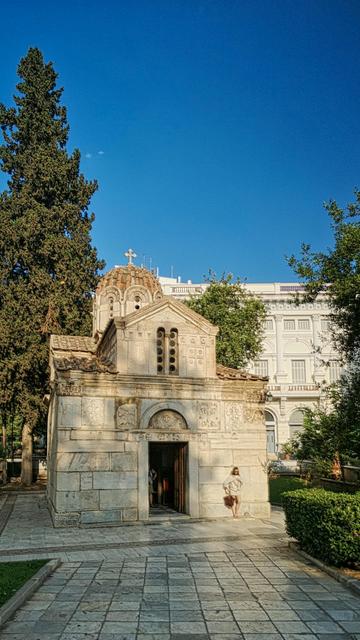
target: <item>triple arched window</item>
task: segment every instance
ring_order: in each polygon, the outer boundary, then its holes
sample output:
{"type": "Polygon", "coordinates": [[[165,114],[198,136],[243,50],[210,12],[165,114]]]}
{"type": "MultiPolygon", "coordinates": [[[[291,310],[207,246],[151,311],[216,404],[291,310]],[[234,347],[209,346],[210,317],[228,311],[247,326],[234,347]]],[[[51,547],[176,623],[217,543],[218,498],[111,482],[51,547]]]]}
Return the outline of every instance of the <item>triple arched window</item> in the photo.
{"type": "Polygon", "coordinates": [[[178,335],[178,330],[175,328],[171,328],[170,332],[167,333],[163,327],[157,329],[156,341],[157,363],[157,373],[160,375],[177,375],[179,371],[178,335]]]}

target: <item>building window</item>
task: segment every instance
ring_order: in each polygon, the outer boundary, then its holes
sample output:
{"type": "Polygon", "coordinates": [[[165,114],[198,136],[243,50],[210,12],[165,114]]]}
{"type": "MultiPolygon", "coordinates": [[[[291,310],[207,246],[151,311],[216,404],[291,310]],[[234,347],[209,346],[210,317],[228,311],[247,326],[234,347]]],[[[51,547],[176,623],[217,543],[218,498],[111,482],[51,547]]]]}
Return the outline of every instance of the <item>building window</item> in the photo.
{"type": "Polygon", "coordinates": [[[178,360],[178,330],[173,327],[168,335],[163,327],[157,329],[156,342],[157,372],[161,375],[167,374],[174,375],[178,374],[179,369],[178,360]]]}
{"type": "Polygon", "coordinates": [[[331,360],[330,362],[329,360],[329,371],[330,383],[336,383],[339,379],[341,375],[341,366],[339,361],[335,360],[331,360]]]}
{"type": "Polygon", "coordinates": [[[275,418],[271,412],[266,409],[264,413],[265,415],[266,434],[267,438],[267,454],[276,454],[276,423],[275,418]]]}
{"type": "Polygon", "coordinates": [[[114,301],[113,297],[109,297],[109,317],[112,318],[113,316],[113,305],[114,301]]]}
{"type": "Polygon", "coordinates": [[[298,322],[298,329],[300,330],[309,331],[310,329],[310,323],[309,319],[299,319],[298,322]]]}
{"type": "Polygon", "coordinates": [[[330,323],[331,324],[329,319],[322,319],[321,322],[321,330],[324,331],[329,331],[330,327],[330,323]]]}
{"type": "Polygon", "coordinates": [[[297,384],[300,383],[305,383],[306,379],[305,360],[292,360],[292,382],[297,384]]]}
{"type": "Polygon", "coordinates": [[[261,376],[267,377],[268,375],[268,360],[256,360],[254,363],[254,371],[256,375],[261,376]]]}
{"type": "Polygon", "coordinates": [[[271,319],[266,319],[265,322],[265,330],[268,331],[272,331],[273,329],[273,320],[271,319]]]}
{"type": "Polygon", "coordinates": [[[164,368],[165,360],[165,329],[160,327],[157,331],[157,342],[156,340],[157,348],[157,370],[158,374],[165,374],[164,368]]]}
{"type": "Polygon", "coordinates": [[[289,434],[290,438],[296,437],[296,434],[301,433],[304,427],[304,414],[302,410],[296,409],[291,415],[289,421],[289,434]]]}
{"type": "Polygon", "coordinates": [[[284,330],[287,331],[291,331],[295,330],[295,320],[291,319],[285,319],[284,322],[284,330]]]}
{"type": "Polygon", "coordinates": [[[168,351],[169,355],[169,374],[174,375],[178,373],[178,331],[176,328],[172,328],[169,335],[169,347],[168,351]]]}

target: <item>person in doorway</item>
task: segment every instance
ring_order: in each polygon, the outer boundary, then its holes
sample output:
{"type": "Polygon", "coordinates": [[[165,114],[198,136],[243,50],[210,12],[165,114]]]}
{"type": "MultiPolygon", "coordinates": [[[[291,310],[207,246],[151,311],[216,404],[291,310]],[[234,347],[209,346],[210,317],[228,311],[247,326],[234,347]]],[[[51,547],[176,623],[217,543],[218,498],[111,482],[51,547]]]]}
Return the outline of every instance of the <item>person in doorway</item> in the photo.
{"type": "Polygon", "coordinates": [[[148,479],[149,495],[149,503],[151,507],[153,504],[153,494],[156,492],[155,481],[157,477],[157,473],[154,468],[150,468],[149,471],[148,479]]]}
{"type": "Polygon", "coordinates": [[[223,484],[223,487],[226,493],[225,502],[226,505],[231,507],[233,516],[235,518],[239,518],[240,502],[240,497],[242,482],[240,478],[239,469],[238,467],[234,467],[229,475],[225,480],[223,484]]]}

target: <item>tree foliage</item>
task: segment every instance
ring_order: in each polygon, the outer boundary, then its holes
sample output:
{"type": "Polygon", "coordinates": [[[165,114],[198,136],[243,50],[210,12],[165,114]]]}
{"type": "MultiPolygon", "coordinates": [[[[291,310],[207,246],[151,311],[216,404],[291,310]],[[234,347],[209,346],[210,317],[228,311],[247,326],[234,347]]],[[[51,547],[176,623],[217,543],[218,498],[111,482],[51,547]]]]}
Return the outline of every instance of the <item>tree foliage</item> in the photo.
{"type": "Polygon", "coordinates": [[[335,201],[330,201],[325,207],[329,215],[334,235],[334,247],[326,252],[313,252],[309,244],[303,244],[300,259],[292,255],[288,260],[289,264],[294,270],[298,277],[305,281],[306,294],[305,301],[313,301],[321,291],[326,291],[332,312],[332,319],[334,327],[334,339],[339,350],[347,359],[351,359],[353,355],[360,346],[360,191],[356,190],[354,202],[347,205],[346,209],[341,209],[335,201]]]}
{"type": "Polygon", "coordinates": [[[338,383],[331,386],[327,389],[328,400],[326,408],[320,407],[313,409],[305,408],[304,429],[291,440],[290,446],[293,454],[301,460],[315,460],[331,467],[331,463],[335,460],[339,460],[342,465],[350,460],[360,460],[360,355],[356,354],[345,370],[338,383]]]}
{"type": "Polygon", "coordinates": [[[329,389],[330,402],[327,409],[320,408],[313,411],[307,411],[303,433],[293,442],[298,457],[330,460],[339,457],[342,462],[349,458],[360,458],[360,190],[355,192],[355,201],[347,205],[346,209],[341,209],[335,201],[330,201],[325,207],[330,217],[334,236],[334,246],[326,252],[312,252],[310,245],[303,244],[301,258],[297,259],[293,256],[289,259],[289,263],[299,277],[305,281],[305,301],[313,301],[320,292],[326,291],[332,312],[333,334],[334,341],[346,364],[345,371],[338,384],[329,389]]]}
{"type": "Polygon", "coordinates": [[[219,333],[217,337],[216,348],[217,361],[225,366],[236,368],[243,368],[258,355],[261,350],[263,335],[263,326],[266,314],[265,305],[261,300],[246,290],[239,280],[233,281],[232,274],[224,275],[218,280],[211,271],[208,280],[209,286],[201,296],[191,298],[187,303],[189,307],[219,327],[219,333]]]}
{"type": "Polygon", "coordinates": [[[56,87],[57,75],[51,62],[45,64],[41,51],[32,47],[18,65],[19,81],[13,107],[0,106],[0,123],[3,139],[0,149],[0,169],[8,175],[7,187],[0,196],[0,407],[3,414],[21,415],[30,432],[36,427],[44,423],[46,408],[43,398],[48,389],[48,338],[51,333],[87,334],[90,328],[91,295],[97,283],[98,271],[103,265],[91,243],[90,233],[94,217],[88,210],[90,200],[97,187],[96,181],[87,181],[80,172],[80,152],[76,150],[69,154],[66,149],[69,132],[66,109],[60,102],[62,89],[56,87]]]}

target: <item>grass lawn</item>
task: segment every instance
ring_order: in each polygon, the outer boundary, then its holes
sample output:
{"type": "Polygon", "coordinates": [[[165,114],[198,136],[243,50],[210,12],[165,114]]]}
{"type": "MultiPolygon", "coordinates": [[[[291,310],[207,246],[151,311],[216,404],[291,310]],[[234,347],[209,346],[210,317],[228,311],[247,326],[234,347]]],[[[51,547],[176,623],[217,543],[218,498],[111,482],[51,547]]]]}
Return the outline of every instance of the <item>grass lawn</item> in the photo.
{"type": "Polygon", "coordinates": [[[284,476],[286,477],[278,476],[280,477],[270,478],[269,481],[269,487],[270,503],[276,505],[281,505],[282,503],[281,497],[283,492],[304,488],[310,485],[307,481],[302,479],[298,477],[284,476]]]}
{"type": "Polygon", "coordinates": [[[2,606],[8,599],[12,597],[17,590],[43,566],[48,560],[34,560],[30,561],[8,562],[0,562],[0,606],[2,606]]]}

